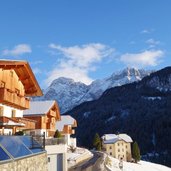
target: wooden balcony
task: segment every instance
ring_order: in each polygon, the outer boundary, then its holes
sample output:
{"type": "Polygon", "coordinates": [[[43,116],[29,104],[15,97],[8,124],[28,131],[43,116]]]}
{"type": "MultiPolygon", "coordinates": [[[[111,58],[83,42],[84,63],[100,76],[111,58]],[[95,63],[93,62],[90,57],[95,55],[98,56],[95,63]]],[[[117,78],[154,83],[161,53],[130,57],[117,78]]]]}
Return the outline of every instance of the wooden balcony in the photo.
{"type": "Polygon", "coordinates": [[[15,107],[21,109],[28,109],[30,106],[30,102],[28,98],[20,96],[19,97],[16,93],[8,91],[6,88],[0,88],[0,103],[1,103],[15,107]]]}
{"type": "Polygon", "coordinates": [[[65,125],[63,129],[62,134],[71,134],[69,135],[74,134],[75,134],[75,130],[73,129],[71,129],[73,128],[68,125],[65,125]]]}
{"type": "Polygon", "coordinates": [[[35,129],[36,123],[36,122],[37,121],[26,118],[12,118],[15,119],[20,123],[23,123],[25,126],[21,129],[24,130],[30,130],[35,129]]]}

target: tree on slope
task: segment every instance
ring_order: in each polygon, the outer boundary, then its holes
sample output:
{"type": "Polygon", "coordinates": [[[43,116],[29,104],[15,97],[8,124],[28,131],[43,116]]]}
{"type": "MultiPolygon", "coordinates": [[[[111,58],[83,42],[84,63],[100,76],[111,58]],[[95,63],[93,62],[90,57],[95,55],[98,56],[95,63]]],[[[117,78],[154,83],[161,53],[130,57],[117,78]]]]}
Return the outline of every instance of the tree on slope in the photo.
{"type": "Polygon", "coordinates": [[[97,149],[95,150],[101,151],[101,145],[102,145],[100,137],[98,133],[96,133],[93,140],[93,146],[97,149]]]}
{"type": "Polygon", "coordinates": [[[138,145],[137,142],[134,142],[133,144],[132,155],[132,156],[137,164],[138,160],[139,162],[141,158],[140,154],[140,150],[138,145]]]}

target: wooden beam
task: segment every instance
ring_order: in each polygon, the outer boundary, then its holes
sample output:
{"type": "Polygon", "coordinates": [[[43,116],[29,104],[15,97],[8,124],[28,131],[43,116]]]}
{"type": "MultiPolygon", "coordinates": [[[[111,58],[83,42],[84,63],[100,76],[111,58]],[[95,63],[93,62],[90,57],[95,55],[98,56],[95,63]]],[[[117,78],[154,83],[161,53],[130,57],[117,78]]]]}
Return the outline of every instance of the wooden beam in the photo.
{"type": "Polygon", "coordinates": [[[19,76],[19,80],[22,81],[24,81],[30,79],[30,76],[25,77],[21,76],[19,76]]]}

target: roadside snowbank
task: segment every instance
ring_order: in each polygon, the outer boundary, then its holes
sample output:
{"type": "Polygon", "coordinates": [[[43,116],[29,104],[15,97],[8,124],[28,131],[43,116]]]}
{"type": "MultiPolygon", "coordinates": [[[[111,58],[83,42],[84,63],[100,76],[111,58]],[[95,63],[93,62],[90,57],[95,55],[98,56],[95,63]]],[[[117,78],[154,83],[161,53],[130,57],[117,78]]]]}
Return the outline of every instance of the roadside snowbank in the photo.
{"type": "MultiPolygon", "coordinates": [[[[161,165],[157,164],[144,161],[140,161],[140,162],[136,164],[134,163],[127,162],[123,162],[123,171],[171,171],[171,168],[161,165]]],[[[119,160],[109,156],[107,157],[106,158],[105,163],[107,168],[112,171],[122,171],[119,168],[119,160]]]]}

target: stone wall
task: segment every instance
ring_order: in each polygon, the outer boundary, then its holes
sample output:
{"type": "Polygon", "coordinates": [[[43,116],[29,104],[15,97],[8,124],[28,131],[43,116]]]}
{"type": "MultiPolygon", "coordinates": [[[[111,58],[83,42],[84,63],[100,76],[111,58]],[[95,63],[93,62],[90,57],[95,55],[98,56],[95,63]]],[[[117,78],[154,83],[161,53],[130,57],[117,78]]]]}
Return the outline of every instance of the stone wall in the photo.
{"type": "Polygon", "coordinates": [[[47,165],[47,154],[45,153],[41,154],[40,154],[33,156],[20,159],[11,161],[9,162],[4,163],[0,163],[0,171],[46,171],[48,170],[47,165]]]}

